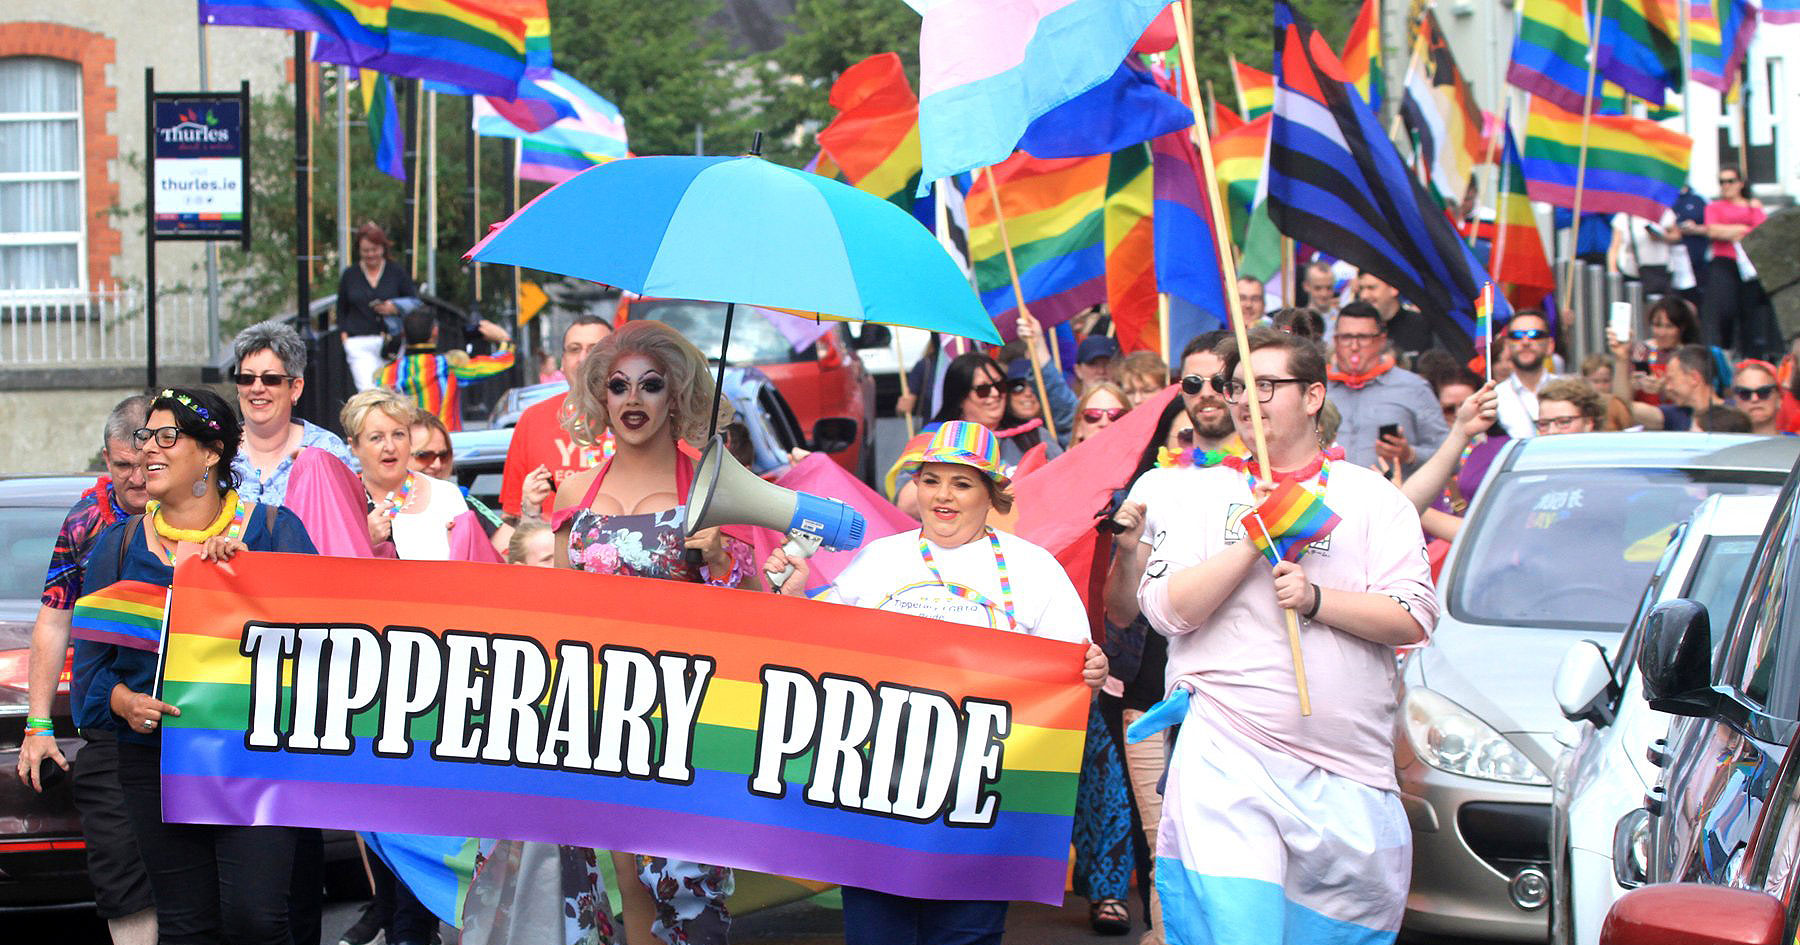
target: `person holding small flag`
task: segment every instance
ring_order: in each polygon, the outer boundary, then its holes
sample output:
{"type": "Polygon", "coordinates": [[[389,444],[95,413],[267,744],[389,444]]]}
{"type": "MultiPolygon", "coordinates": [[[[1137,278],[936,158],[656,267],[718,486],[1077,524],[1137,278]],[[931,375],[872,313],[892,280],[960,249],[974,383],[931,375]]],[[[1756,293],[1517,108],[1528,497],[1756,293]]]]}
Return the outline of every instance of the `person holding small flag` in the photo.
{"type": "Polygon", "coordinates": [[[1417,511],[1401,492],[1379,475],[1322,450],[1316,417],[1326,401],[1325,363],[1316,344],[1282,332],[1253,328],[1248,336],[1255,386],[1247,388],[1236,341],[1223,343],[1227,397],[1240,436],[1253,442],[1249,397],[1260,403],[1269,456],[1226,457],[1184,470],[1185,501],[1149,503],[1145,531],[1155,538],[1138,595],[1143,612],[1168,641],[1169,695],[1130,729],[1132,739],[1181,725],[1172,754],[1157,845],[1157,881],[1167,942],[1392,942],[1400,925],[1410,878],[1411,837],[1392,768],[1397,647],[1421,643],[1434,625],[1439,608],[1426,563],[1417,511]],[[1283,610],[1295,612],[1312,713],[1304,714],[1283,610]]]}

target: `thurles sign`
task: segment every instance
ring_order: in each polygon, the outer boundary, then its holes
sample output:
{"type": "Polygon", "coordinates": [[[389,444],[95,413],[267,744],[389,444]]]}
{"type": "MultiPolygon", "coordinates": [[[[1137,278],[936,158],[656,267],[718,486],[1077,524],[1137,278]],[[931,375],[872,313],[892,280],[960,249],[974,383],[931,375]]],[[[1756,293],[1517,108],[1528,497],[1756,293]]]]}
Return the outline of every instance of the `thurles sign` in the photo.
{"type": "Polygon", "coordinates": [[[439,562],[368,561],[247,553],[223,567],[194,559],[179,567],[169,611],[163,697],[183,710],[166,721],[163,749],[165,817],[207,823],[273,823],[415,833],[544,840],[671,856],[938,898],[1059,899],[1089,696],[1079,677],[1083,647],[900,615],[703,586],[541,569],[439,562]]]}

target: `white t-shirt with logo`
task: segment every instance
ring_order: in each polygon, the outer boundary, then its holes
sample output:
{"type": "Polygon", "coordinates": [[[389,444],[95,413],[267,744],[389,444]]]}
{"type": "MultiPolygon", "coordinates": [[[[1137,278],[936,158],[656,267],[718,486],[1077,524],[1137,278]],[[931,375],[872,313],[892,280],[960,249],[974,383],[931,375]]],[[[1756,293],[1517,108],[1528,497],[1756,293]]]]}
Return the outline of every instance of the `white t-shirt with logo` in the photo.
{"type": "Polygon", "coordinates": [[[1062,566],[1044,549],[1004,532],[996,532],[1009,575],[1017,627],[1011,626],[1005,614],[1000,579],[991,542],[983,535],[953,550],[931,544],[932,558],[944,581],[970,593],[957,594],[933,577],[920,552],[921,531],[915,530],[881,538],[866,545],[823,596],[825,600],[979,627],[1016,631],[1061,641],[1083,643],[1091,640],[1085,608],[1062,566]]]}

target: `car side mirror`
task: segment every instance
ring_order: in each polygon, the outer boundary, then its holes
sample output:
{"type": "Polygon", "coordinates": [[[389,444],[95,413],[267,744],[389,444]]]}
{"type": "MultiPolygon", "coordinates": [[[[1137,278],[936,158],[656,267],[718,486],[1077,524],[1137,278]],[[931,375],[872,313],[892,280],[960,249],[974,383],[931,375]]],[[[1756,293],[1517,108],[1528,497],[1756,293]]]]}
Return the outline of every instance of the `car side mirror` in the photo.
{"type": "Polygon", "coordinates": [[[888,326],[876,323],[864,323],[855,343],[856,349],[871,349],[889,346],[892,342],[892,332],[888,326]]]}
{"type": "Polygon", "coordinates": [[[1784,908],[1780,900],[1759,891],[1693,883],[1669,883],[1634,889],[1616,900],[1606,916],[1599,937],[1601,945],[1627,945],[1680,942],[1695,945],[1775,945],[1783,940],[1784,908]]]}
{"type": "Polygon", "coordinates": [[[1693,717],[1711,717],[1719,702],[1719,696],[1712,686],[1710,623],[1706,608],[1692,599],[1675,599],[1656,605],[1645,619],[1644,636],[1638,667],[1643,676],[1644,691],[1652,710],[1693,717]]]}
{"type": "Polygon", "coordinates": [[[1572,645],[1561,661],[1553,680],[1553,691],[1563,715],[1571,721],[1587,721],[1597,726],[1609,725],[1614,717],[1618,692],[1612,668],[1602,648],[1592,640],[1581,640],[1572,645]]]}
{"type": "Polygon", "coordinates": [[[826,417],[817,421],[813,427],[810,448],[813,452],[834,453],[846,449],[856,442],[858,431],[856,421],[843,417],[826,417]]]}

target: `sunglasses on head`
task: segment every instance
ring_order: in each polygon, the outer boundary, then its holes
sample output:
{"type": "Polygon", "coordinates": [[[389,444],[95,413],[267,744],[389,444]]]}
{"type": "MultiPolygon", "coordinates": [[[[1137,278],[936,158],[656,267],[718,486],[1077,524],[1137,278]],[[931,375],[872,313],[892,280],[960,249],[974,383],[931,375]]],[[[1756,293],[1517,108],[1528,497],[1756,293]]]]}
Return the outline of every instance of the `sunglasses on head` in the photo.
{"type": "Polygon", "coordinates": [[[1204,377],[1197,375],[1186,375],[1180,381],[1183,393],[1189,396],[1198,395],[1210,387],[1215,393],[1223,393],[1225,388],[1224,382],[1221,376],[1204,377]]]}
{"type": "Polygon", "coordinates": [[[1759,401],[1773,397],[1778,389],[1775,384],[1752,387],[1734,386],[1732,390],[1734,395],[1737,400],[1759,401]]]}
{"type": "Polygon", "coordinates": [[[1081,413],[1081,418],[1087,423],[1098,423],[1103,417],[1109,422],[1115,421],[1125,413],[1127,408],[1119,407],[1117,408],[1086,408],[1081,413]]]}
{"type": "Polygon", "coordinates": [[[252,387],[259,379],[265,387],[274,388],[294,380],[293,376],[272,372],[252,373],[246,372],[239,372],[233,375],[237,387],[252,387]]]}
{"type": "Polygon", "coordinates": [[[449,461],[453,455],[453,450],[447,448],[442,450],[417,450],[412,453],[413,459],[424,465],[432,465],[442,461],[449,461]]]}
{"type": "Polygon", "coordinates": [[[1549,337],[1548,331],[1540,329],[1516,329],[1508,332],[1507,335],[1511,340],[1541,340],[1549,337]]]}
{"type": "Polygon", "coordinates": [[[1003,383],[1003,387],[1010,394],[1022,393],[1031,391],[1031,383],[1029,379],[1025,378],[1012,378],[1003,383]]]}

